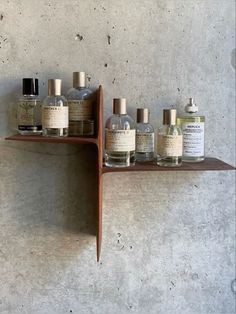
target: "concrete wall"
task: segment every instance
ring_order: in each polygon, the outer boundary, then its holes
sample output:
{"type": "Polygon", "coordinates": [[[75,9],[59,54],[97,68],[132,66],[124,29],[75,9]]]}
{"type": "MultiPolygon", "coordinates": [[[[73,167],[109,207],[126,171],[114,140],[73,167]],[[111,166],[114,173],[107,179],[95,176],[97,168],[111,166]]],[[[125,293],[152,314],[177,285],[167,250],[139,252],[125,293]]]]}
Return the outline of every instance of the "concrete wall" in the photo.
{"type": "Polygon", "coordinates": [[[162,109],[175,104],[182,111],[188,97],[194,96],[207,121],[206,136],[206,155],[220,158],[235,165],[235,80],[235,49],[235,4],[233,0],[152,0],[120,1],[110,0],[98,1],[1,0],[0,7],[0,136],[0,314],[31,313],[44,314],[79,313],[113,314],[134,313],[142,314],[235,313],[235,296],[231,289],[231,282],[235,277],[235,264],[234,245],[235,227],[234,172],[107,174],[104,179],[104,236],[101,262],[96,264],[94,228],[95,230],[93,187],[94,154],[89,147],[7,142],[3,138],[12,132],[16,97],[21,91],[21,78],[35,76],[40,79],[42,97],[46,94],[47,78],[63,78],[64,93],[72,85],[72,71],[85,70],[91,76],[90,85],[94,87],[103,84],[105,96],[104,118],[111,114],[112,97],[122,96],[127,98],[130,113],[134,115],[136,106],[148,105],[151,110],[151,119],[154,126],[160,125],[162,109]]]}

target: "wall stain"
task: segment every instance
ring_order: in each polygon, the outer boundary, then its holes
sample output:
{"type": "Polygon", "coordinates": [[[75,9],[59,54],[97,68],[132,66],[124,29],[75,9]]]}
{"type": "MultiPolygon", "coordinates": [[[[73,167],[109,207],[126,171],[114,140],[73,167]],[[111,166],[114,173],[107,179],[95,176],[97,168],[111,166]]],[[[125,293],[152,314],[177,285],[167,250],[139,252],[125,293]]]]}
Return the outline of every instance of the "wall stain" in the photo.
{"type": "Polygon", "coordinates": [[[83,36],[78,33],[77,33],[75,37],[75,40],[77,40],[81,41],[85,38],[83,36]]]}
{"type": "Polygon", "coordinates": [[[107,36],[108,45],[112,44],[111,43],[111,37],[112,36],[108,35],[107,36]]]}

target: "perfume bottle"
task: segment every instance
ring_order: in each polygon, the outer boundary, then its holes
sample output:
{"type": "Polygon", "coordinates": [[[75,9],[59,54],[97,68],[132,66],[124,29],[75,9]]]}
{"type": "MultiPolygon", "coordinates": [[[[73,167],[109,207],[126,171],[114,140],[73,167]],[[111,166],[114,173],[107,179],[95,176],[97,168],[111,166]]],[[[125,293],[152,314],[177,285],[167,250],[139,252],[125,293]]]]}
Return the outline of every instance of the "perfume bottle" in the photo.
{"type": "Polygon", "coordinates": [[[134,120],[127,114],[126,105],[126,99],[123,98],[113,99],[113,115],[106,120],[105,131],[105,165],[109,167],[127,167],[135,164],[135,133],[136,133],[134,120]]]}
{"type": "Polygon", "coordinates": [[[23,78],[23,84],[22,97],[18,100],[17,117],[17,126],[18,132],[22,135],[27,135],[40,134],[42,133],[41,110],[41,103],[38,97],[39,92],[38,91],[38,79],[30,78],[23,78]]]}
{"type": "Polygon", "coordinates": [[[163,111],[163,127],[158,130],[157,147],[157,164],[160,166],[164,166],[171,167],[180,166],[182,163],[183,137],[181,129],[176,123],[176,109],[167,109],[163,111]]]}
{"type": "Polygon", "coordinates": [[[73,72],[73,88],[70,89],[67,94],[67,97],[69,109],[69,136],[89,136],[94,135],[94,119],[92,95],[92,91],[86,87],[86,76],[85,72],[73,72]]]}
{"type": "Polygon", "coordinates": [[[68,108],[67,101],[65,97],[61,95],[61,79],[48,79],[48,96],[44,100],[42,108],[42,122],[43,136],[50,136],[54,137],[67,136],[68,134],[68,126],[69,122],[68,115],[68,108]]]}
{"type": "Polygon", "coordinates": [[[205,117],[197,114],[198,110],[198,106],[194,105],[193,98],[189,98],[189,103],[185,107],[185,112],[189,115],[182,117],[177,117],[177,124],[182,128],[183,136],[183,161],[190,162],[198,162],[204,160],[204,144],[205,142],[204,137],[205,121],[205,117]]]}
{"type": "Polygon", "coordinates": [[[149,109],[147,108],[138,108],[137,111],[137,115],[136,136],[136,147],[135,160],[141,162],[150,161],[154,159],[154,130],[153,126],[149,123],[149,109]]]}

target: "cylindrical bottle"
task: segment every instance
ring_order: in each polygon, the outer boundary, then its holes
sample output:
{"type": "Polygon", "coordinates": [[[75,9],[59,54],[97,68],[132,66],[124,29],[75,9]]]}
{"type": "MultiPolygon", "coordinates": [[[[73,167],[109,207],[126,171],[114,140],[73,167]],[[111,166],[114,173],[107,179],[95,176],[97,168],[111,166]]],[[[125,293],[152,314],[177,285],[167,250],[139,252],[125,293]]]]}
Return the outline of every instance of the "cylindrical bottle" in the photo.
{"type": "Polygon", "coordinates": [[[86,76],[85,72],[73,72],[73,88],[70,89],[67,94],[67,97],[69,109],[69,136],[90,136],[94,135],[94,112],[92,96],[92,91],[86,87],[86,76]]]}
{"type": "Polygon", "coordinates": [[[106,121],[105,132],[105,165],[111,167],[127,167],[135,164],[135,133],[136,133],[134,120],[127,114],[126,105],[126,99],[123,98],[113,99],[113,115],[106,121]]]}
{"type": "Polygon", "coordinates": [[[19,99],[17,113],[17,126],[18,132],[22,135],[27,135],[42,134],[41,108],[41,103],[38,97],[39,92],[38,89],[38,79],[30,78],[23,78],[23,84],[22,97],[19,99]]]}
{"type": "Polygon", "coordinates": [[[180,166],[182,163],[183,139],[182,132],[180,127],[176,125],[176,109],[164,109],[163,112],[163,127],[158,130],[157,147],[157,164],[160,166],[164,166],[171,167],[180,166]]]}
{"type": "Polygon", "coordinates": [[[147,108],[138,108],[137,110],[137,114],[136,135],[136,147],[135,160],[141,162],[150,161],[154,159],[154,130],[153,126],[149,123],[149,109],[147,108]]]}
{"type": "Polygon", "coordinates": [[[63,136],[68,136],[68,126],[69,122],[68,115],[68,108],[67,101],[65,97],[61,95],[61,79],[48,79],[48,96],[44,100],[42,110],[42,121],[43,135],[46,136],[58,137],[63,136]]]}
{"type": "Polygon", "coordinates": [[[205,143],[204,135],[205,131],[204,132],[205,126],[205,116],[198,116],[198,106],[194,105],[193,98],[189,98],[189,102],[185,107],[185,111],[189,116],[179,117],[177,119],[177,124],[182,128],[183,136],[183,161],[190,162],[196,162],[203,161],[205,157],[204,149],[205,143]]]}

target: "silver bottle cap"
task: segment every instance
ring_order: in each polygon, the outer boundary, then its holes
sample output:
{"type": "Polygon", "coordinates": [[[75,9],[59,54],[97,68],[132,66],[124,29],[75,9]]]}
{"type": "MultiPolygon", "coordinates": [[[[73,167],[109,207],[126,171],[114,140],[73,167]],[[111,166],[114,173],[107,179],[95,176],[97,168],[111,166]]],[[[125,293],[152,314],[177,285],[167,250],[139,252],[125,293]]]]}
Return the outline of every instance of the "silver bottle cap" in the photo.
{"type": "Polygon", "coordinates": [[[61,94],[61,86],[62,80],[60,79],[49,79],[48,82],[48,95],[51,96],[60,96],[61,94]]]}
{"type": "Polygon", "coordinates": [[[147,108],[137,108],[137,123],[149,123],[149,109],[147,108]]]}
{"type": "Polygon", "coordinates": [[[177,113],[176,109],[164,109],[163,112],[163,125],[176,125],[176,117],[177,113]]]}
{"type": "Polygon", "coordinates": [[[195,103],[194,105],[193,98],[189,98],[189,102],[185,107],[185,111],[188,113],[194,113],[198,112],[198,105],[197,107],[195,103]]]}
{"type": "Polygon", "coordinates": [[[124,98],[117,98],[113,99],[113,114],[125,114],[127,113],[126,106],[126,99],[124,98]]]}
{"type": "Polygon", "coordinates": [[[86,73],[84,72],[73,72],[73,86],[74,88],[79,87],[85,87],[86,85],[86,73]]]}

